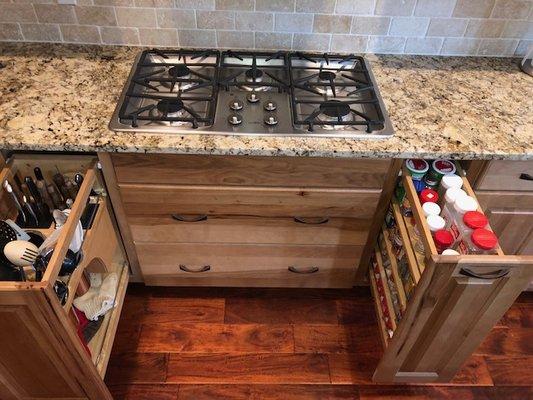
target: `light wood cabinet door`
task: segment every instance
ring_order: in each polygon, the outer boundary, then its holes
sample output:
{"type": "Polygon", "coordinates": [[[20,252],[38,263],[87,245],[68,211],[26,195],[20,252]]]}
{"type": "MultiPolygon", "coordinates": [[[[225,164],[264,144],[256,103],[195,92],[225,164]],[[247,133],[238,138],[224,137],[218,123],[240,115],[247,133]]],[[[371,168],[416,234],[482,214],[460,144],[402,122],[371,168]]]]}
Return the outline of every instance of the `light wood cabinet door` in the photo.
{"type": "Polygon", "coordinates": [[[523,257],[503,256],[480,256],[479,262],[466,261],[466,257],[448,256],[449,262],[436,261],[435,257],[429,261],[402,320],[389,343],[374,375],[374,380],[378,382],[445,382],[450,381],[465,359],[476,349],[495,323],[499,320],[512,304],[521,291],[525,289],[533,276],[533,257],[526,263],[523,257]]]}
{"type": "Polygon", "coordinates": [[[490,222],[491,226],[498,236],[500,244],[504,253],[508,254],[525,255],[533,255],[533,210],[522,210],[490,209],[486,212],[490,222]]]}

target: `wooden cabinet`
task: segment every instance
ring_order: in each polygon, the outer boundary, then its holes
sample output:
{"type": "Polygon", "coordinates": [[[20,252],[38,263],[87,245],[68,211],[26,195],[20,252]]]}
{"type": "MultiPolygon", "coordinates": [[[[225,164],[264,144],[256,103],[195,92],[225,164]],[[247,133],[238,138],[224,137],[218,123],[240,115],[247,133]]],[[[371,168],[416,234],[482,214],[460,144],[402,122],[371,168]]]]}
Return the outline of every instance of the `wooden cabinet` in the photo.
{"type": "MultiPolygon", "coordinates": [[[[369,271],[385,349],[374,375],[375,382],[448,382],[512,304],[521,291],[525,290],[533,276],[533,257],[511,253],[507,255],[499,248],[495,255],[475,255],[443,256],[438,254],[425,219],[411,178],[404,174],[403,182],[420,237],[414,234],[413,221],[402,213],[398,205],[393,204],[387,225],[384,229],[369,271]],[[394,252],[389,250],[393,247],[398,247],[394,252]]],[[[464,178],[464,188],[470,195],[475,196],[468,179],[464,178]]],[[[505,224],[503,216],[490,219],[505,224]]],[[[517,221],[513,229],[520,228],[517,221]]]]}
{"type": "Polygon", "coordinates": [[[120,205],[127,224],[127,233],[145,283],[153,285],[256,286],[289,287],[352,287],[356,281],[356,272],[364,255],[363,251],[372,233],[373,224],[379,225],[379,203],[384,194],[382,187],[389,177],[396,174],[395,163],[388,160],[304,158],[298,157],[263,157],[114,154],[110,157],[117,185],[114,203],[120,205]]]}
{"type": "MultiPolygon", "coordinates": [[[[5,399],[112,399],[103,381],[126,290],[129,274],[120,239],[115,228],[113,213],[104,190],[105,186],[100,176],[95,157],[58,155],[17,154],[10,159],[0,173],[0,182],[8,181],[14,186],[14,176],[22,177],[33,174],[33,167],[39,166],[49,181],[57,169],[70,176],[77,172],[84,172],[85,178],[72,207],[41,281],[14,282],[0,281],[0,398],[5,399]],[[106,314],[97,333],[87,344],[88,350],[83,345],[78,335],[72,308],[72,301],[84,272],[116,273],[118,277],[118,287],[115,297],[115,307],[106,314]],[[60,277],[59,273],[73,235],[93,189],[98,193],[98,210],[91,227],[85,231],[85,237],[82,245],[83,259],[69,277],[60,277]],[[62,305],[52,287],[58,278],[65,282],[69,290],[68,300],[62,305]]],[[[16,208],[2,189],[0,201],[4,218],[16,219],[16,208]]],[[[31,229],[46,236],[54,229],[31,229]]]]}

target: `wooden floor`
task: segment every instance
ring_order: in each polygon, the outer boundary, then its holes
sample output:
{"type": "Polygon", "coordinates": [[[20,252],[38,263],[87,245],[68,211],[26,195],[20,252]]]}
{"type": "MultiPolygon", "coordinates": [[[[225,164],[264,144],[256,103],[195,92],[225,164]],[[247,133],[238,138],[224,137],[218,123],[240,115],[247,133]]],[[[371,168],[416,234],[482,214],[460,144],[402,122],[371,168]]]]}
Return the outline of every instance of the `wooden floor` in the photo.
{"type": "Polygon", "coordinates": [[[154,400],[251,399],[412,399],[503,399],[508,400],[533,398],[533,295],[522,295],[463,368],[451,385],[374,385],[370,380],[381,352],[373,305],[368,291],[364,288],[349,290],[205,289],[199,288],[150,288],[134,284],[129,288],[106,378],[106,382],[116,399],[154,400]]]}

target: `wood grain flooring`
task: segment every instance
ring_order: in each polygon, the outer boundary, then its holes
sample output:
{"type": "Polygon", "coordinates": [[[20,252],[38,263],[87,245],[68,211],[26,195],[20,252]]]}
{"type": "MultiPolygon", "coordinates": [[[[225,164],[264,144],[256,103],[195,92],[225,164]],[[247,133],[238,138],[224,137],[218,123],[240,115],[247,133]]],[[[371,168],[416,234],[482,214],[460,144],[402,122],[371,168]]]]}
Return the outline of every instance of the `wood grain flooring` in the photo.
{"type": "Polygon", "coordinates": [[[191,288],[152,288],[133,283],[129,288],[105,380],[116,400],[202,400],[206,399],[299,400],[309,399],[328,400],[442,399],[481,400],[513,400],[533,398],[533,294],[522,294],[449,385],[374,385],[370,379],[382,353],[372,301],[367,288],[357,288],[352,290],[191,288]]]}

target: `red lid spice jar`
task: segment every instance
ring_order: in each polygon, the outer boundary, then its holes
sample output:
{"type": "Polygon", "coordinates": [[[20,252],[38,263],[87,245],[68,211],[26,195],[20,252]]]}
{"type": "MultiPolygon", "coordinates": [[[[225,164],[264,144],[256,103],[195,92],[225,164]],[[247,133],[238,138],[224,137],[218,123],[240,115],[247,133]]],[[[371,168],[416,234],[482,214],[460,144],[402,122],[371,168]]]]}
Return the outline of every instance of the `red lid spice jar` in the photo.
{"type": "Polygon", "coordinates": [[[488,224],[488,220],[486,216],[482,213],[478,211],[467,211],[463,216],[463,221],[464,225],[472,230],[485,228],[488,224]]]}
{"type": "Polygon", "coordinates": [[[454,241],[454,238],[451,232],[447,230],[442,229],[437,231],[436,231],[433,236],[434,236],[434,240],[437,250],[437,251],[440,255],[444,250],[449,249],[452,245],[454,241]]]}
{"type": "Polygon", "coordinates": [[[474,229],[470,235],[462,239],[457,249],[461,254],[496,254],[496,247],[498,244],[498,240],[495,234],[491,231],[487,229],[474,229]]]}
{"type": "Polygon", "coordinates": [[[423,189],[419,197],[422,204],[423,204],[427,202],[437,203],[439,198],[438,194],[435,190],[431,189],[423,189]]]}

